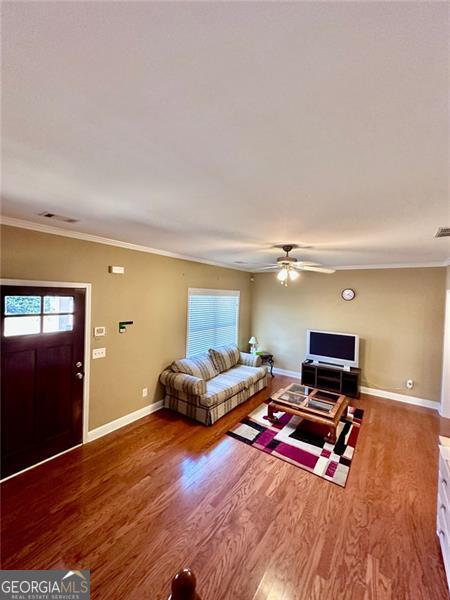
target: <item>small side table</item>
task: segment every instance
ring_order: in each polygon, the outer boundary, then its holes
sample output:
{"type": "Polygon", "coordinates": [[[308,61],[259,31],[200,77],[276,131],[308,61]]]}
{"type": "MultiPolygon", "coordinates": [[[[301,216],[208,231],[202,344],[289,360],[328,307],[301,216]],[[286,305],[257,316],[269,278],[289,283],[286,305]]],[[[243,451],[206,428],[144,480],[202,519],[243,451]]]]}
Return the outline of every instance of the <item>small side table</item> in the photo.
{"type": "Polygon", "coordinates": [[[262,351],[257,353],[258,356],[260,356],[263,364],[268,364],[270,367],[270,373],[272,377],[274,377],[273,370],[274,363],[274,359],[273,354],[272,354],[268,352],[262,351]]]}

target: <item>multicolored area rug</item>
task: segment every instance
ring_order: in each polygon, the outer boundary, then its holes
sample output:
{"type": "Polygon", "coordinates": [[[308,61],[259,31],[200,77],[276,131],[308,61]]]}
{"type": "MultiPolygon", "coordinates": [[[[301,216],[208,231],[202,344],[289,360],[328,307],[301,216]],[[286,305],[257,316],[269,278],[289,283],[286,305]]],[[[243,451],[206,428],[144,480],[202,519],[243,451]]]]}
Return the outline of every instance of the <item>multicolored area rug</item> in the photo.
{"type": "Polygon", "coordinates": [[[356,445],[364,411],[353,407],[349,407],[347,416],[341,418],[337,431],[337,441],[334,445],[325,441],[324,437],[327,433],[327,428],[302,419],[300,417],[280,412],[275,415],[279,418],[279,423],[271,424],[267,419],[267,404],[263,403],[254,411],[244,419],[232,430],[227,432],[230,436],[247,444],[315,474],[340,486],[345,487],[356,445]]]}

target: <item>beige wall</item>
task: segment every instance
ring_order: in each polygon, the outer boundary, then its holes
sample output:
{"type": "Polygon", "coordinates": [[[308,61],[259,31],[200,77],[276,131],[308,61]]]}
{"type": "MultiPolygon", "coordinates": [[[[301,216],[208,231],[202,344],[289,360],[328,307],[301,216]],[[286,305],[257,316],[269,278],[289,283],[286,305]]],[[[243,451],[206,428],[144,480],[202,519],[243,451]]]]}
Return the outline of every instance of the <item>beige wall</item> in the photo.
{"type": "Polygon", "coordinates": [[[235,270],[222,268],[94,243],[10,227],[2,227],[1,276],[5,278],[92,283],[92,326],[107,326],[107,336],[98,340],[92,339],[92,347],[107,347],[107,358],[91,361],[90,407],[89,424],[92,429],[139,409],[162,397],[162,390],[158,383],[159,374],[172,360],[185,355],[187,307],[187,291],[189,287],[199,287],[223,289],[239,289],[241,293],[239,342],[242,348],[248,347],[250,315],[250,274],[235,270]],[[134,324],[123,334],[118,333],[118,320],[133,320],[134,324]],[[125,267],[125,275],[108,274],[108,265],[120,265],[125,267]],[[143,387],[149,387],[149,398],[142,398],[143,387]]]}
{"type": "Polygon", "coordinates": [[[365,385],[435,400],[439,399],[442,359],[442,339],[444,312],[444,292],[449,269],[441,268],[339,271],[332,275],[304,273],[296,284],[284,289],[276,280],[274,274],[257,274],[252,285],[248,273],[63,237],[2,226],[1,276],[5,278],[92,283],[92,327],[106,325],[109,335],[98,340],[91,338],[92,347],[107,346],[107,358],[91,361],[90,407],[89,421],[91,430],[162,398],[162,390],[158,383],[159,372],[174,359],[185,354],[188,287],[239,289],[241,293],[239,344],[244,349],[251,334],[257,335],[261,345],[275,353],[277,367],[297,371],[304,355],[306,327],[354,332],[361,336],[361,363],[365,385]],[[340,300],[340,290],[352,286],[358,294],[353,302],[340,300]],[[118,320],[134,320],[126,334],[118,334],[118,320]],[[113,264],[125,266],[125,275],[110,275],[107,267],[113,264]],[[410,392],[402,386],[407,378],[415,380],[415,387],[410,392]],[[142,398],[143,387],[149,387],[149,398],[142,398]]]}
{"type": "Polygon", "coordinates": [[[300,280],[286,288],[281,286],[273,273],[255,275],[252,296],[252,335],[256,335],[261,345],[275,354],[277,367],[298,371],[305,352],[305,337],[307,328],[357,333],[361,336],[360,361],[363,385],[438,401],[440,397],[446,268],[413,268],[408,269],[381,269],[338,271],[331,275],[303,273],[300,280]],[[356,290],[356,298],[350,302],[343,301],[340,296],[341,290],[348,287],[356,290]],[[414,388],[409,391],[403,386],[407,378],[415,380],[414,388]]]}

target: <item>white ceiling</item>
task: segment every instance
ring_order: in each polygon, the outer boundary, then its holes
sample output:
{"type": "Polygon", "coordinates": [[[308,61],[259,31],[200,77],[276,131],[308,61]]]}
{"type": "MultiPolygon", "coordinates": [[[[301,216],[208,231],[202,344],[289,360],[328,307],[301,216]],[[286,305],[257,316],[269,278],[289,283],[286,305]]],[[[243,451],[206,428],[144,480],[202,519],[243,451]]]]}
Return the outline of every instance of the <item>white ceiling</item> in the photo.
{"type": "Polygon", "coordinates": [[[449,239],[433,239],[438,226],[450,226],[448,174],[448,3],[303,3],[11,2],[3,4],[3,213],[8,216],[52,224],[36,214],[48,210],[78,218],[80,222],[62,227],[255,270],[280,254],[270,246],[284,241],[308,245],[295,256],[335,266],[444,261],[449,255],[449,239]]]}

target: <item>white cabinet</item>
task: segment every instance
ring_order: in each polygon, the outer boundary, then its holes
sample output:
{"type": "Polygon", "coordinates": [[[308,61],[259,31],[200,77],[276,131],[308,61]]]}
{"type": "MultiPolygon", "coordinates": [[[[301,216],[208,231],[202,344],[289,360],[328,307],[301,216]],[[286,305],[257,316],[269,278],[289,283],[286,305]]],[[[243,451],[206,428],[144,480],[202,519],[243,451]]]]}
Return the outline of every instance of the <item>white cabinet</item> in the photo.
{"type": "Polygon", "coordinates": [[[437,534],[439,538],[448,584],[450,590],[450,495],[450,438],[444,438],[440,437],[439,456],[438,492],[437,499],[437,534]]]}

